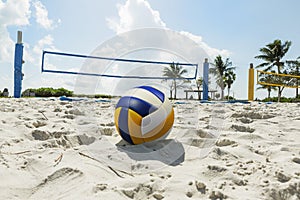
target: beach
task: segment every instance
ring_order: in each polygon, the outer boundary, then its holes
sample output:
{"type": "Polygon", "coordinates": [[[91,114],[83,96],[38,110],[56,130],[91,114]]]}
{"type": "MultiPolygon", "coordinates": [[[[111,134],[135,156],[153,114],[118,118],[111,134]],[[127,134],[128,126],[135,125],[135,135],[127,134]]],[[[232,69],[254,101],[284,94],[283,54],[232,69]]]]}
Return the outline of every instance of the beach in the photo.
{"type": "Polygon", "coordinates": [[[248,104],[219,102],[203,103],[196,101],[172,101],[175,113],[175,119],[172,131],[165,139],[141,145],[128,145],[119,136],[114,125],[114,110],[117,100],[81,99],[81,101],[62,101],[57,98],[0,98],[0,199],[159,199],[295,199],[300,199],[300,103],[266,103],[252,102],[248,104]]]}

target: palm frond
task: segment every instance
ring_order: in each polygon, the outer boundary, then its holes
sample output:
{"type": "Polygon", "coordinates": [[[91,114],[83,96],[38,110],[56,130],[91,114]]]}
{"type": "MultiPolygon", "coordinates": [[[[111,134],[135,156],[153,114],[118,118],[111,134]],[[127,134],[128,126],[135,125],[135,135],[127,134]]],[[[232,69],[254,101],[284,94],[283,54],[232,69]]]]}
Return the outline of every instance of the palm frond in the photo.
{"type": "Polygon", "coordinates": [[[263,54],[261,55],[255,56],[254,58],[263,60],[271,62],[273,62],[273,58],[271,57],[269,56],[271,55],[267,55],[263,54]]]}
{"type": "Polygon", "coordinates": [[[265,63],[262,63],[256,66],[256,68],[260,68],[268,66],[273,66],[273,65],[267,62],[263,62],[265,63]]]}
{"type": "Polygon", "coordinates": [[[163,70],[163,76],[171,78],[182,78],[182,75],[186,74],[188,71],[181,66],[177,63],[173,63],[168,66],[170,67],[165,67],[163,70]]]}

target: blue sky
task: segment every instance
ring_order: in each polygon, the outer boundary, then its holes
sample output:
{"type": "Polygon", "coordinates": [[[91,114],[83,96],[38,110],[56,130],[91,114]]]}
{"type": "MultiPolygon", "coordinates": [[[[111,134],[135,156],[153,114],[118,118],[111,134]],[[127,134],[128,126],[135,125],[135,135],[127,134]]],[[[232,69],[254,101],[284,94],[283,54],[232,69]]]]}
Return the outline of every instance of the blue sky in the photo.
{"type": "MultiPolygon", "coordinates": [[[[288,0],[284,1],[278,0],[253,0],[249,1],[231,0],[178,0],[174,1],[168,0],[108,0],[53,0],[49,1],[41,0],[0,0],[0,90],[7,86],[12,94],[13,88],[13,53],[17,30],[22,30],[25,49],[24,58],[26,62],[23,67],[25,75],[23,84],[23,88],[44,86],[55,87],[63,86],[72,89],[72,81],[76,81],[76,77],[65,77],[53,75],[45,75],[40,73],[40,59],[43,49],[49,49],[67,52],[89,54],[99,45],[120,33],[138,28],[149,27],[167,28],[176,31],[186,33],[190,37],[196,39],[199,44],[204,45],[212,60],[215,55],[220,54],[225,57],[229,57],[237,69],[237,79],[233,86],[234,95],[239,98],[247,98],[247,76],[249,63],[260,64],[259,60],[253,58],[259,54],[259,49],[275,39],[292,40],[292,45],[286,59],[294,59],[300,55],[300,27],[297,21],[300,17],[299,11],[300,1],[296,0],[288,0]]],[[[266,91],[256,91],[256,97],[260,98],[266,96],[266,91]]],[[[285,95],[293,95],[295,90],[285,89],[285,95]]]]}

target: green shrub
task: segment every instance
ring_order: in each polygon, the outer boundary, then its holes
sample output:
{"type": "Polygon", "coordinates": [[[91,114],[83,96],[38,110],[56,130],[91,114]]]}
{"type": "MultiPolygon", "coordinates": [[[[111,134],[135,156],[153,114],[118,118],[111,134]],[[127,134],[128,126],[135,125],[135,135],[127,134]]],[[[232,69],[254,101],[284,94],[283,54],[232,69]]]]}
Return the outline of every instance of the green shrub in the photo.
{"type": "Polygon", "coordinates": [[[228,98],[228,96],[224,96],[224,100],[230,100],[235,100],[235,98],[231,96],[229,96],[229,99],[228,98]]]}
{"type": "Polygon", "coordinates": [[[36,96],[39,97],[50,97],[54,96],[54,92],[55,93],[53,88],[38,88],[35,93],[36,96]]]}
{"type": "Polygon", "coordinates": [[[36,89],[30,88],[31,89],[26,89],[22,94],[23,97],[27,97],[31,94],[29,93],[35,93],[35,96],[38,97],[51,97],[68,96],[72,96],[73,94],[73,92],[63,88],[53,89],[55,88],[40,88],[36,89]]]}
{"type": "Polygon", "coordinates": [[[114,97],[113,96],[105,94],[94,94],[96,95],[90,94],[73,94],[74,97],[78,97],[85,98],[85,97],[88,98],[106,98],[110,99],[114,97]]]}
{"type": "Polygon", "coordinates": [[[63,96],[72,96],[73,94],[73,92],[63,88],[59,88],[55,90],[55,95],[56,97],[63,96]]]}
{"type": "Polygon", "coordinates": [[[110,95],[101,94],[97,94],[93,97],[98,98],[109,98],[109,99],[113,97],[110,95]]]}
{"type": "MultiPolygon", "coordinates": [[[[280,102],[285,103],[293,103],[300,102],[300,98],[293,98],[281,97],[280,100],[280,102]]],[[[269,98],[266,98],[261,101],[265,102],[278,102],[278,97],[273,97],[269,98]]]]}

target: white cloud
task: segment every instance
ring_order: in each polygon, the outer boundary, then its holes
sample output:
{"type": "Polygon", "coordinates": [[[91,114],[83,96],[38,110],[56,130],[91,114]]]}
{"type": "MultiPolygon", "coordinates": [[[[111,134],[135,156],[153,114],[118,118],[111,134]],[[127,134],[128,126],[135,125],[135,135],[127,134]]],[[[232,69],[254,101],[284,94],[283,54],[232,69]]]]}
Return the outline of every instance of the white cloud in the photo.
{"type": "MultiPolygon", "coordinates": [[[[7,29],[10,27],[23,29],[31,26],[30,21],[31,17],[35,16],[37,23],[47,30],[55,28],[55,23],[48,18],[48,12],[46,8],[40,1],[36,0],[0,0],[0,64],[4,63],[4,66],[9,66],[0,68],[1,73],[0,74],[1,81],[0,84],[1,87],[8,87],[12,92],[13,84],[13,75],[11,72],[13,66],[14,58],[14,52],[16,39],[17,35],[16,32],[12,37],[7,29]],[[5,81],[8,79],[10,81],[5,81]]],[[[41,62],[42,49],[46,49],[56,50],[54,46],[54,40],[51,35],[47,35],[43,37],[34,45],[24,42],[24,54],[23,59],[26,61],[23,67],[23,71],[25,75],[23,81],[24,87],[30,85],[37,88],[37,84],[39,85],[40,76],[36,76],[40,74],[40,70],[39,66],[41,62]]],[[[56,22],[59,23],[60,19],[56,22]]]]}
{"type": "MultiPolygon", "coordinates": [[[[48,12],[46,8],[40,1],[22,0],[8,0],[6,1],[0,0],[0,53],[0,60],[3,62],[13,62],[14,51],[15,37],[13,40],[10,36],[8,30],[8,26],[30,26],[31,9],[34,9],[34,15],[36,19],[37,23],[46,29],[53,29],[54,25],[53,20],[48,19],[48,12]],[[30,7],[32,3],[33,7],[30,7]]],[[[49,34],[42,39],[38,43],[38,44],[31,49],[29,44],[24,44],[26,51],[24,51],[24,57],[26,56],[27,61],[32,62],[35,57],[32,53],[35,54],[38,52],[40,53],[44,46],[47,46],[53,49],[53,39],[49,34]]],[[[58,19],[58,24],[60,21],[58,19]]]]}
{"type": "Polygon", "coordinates": [[[0,36],[1,34],[0,41],[0,60],[4,62],[12,62],[14,53],[14,43],[15,43],[10,37],[7,28],[9,26],[24,26],[29,24],[30,13],[30,0],[25,0],[21,1],[17,0],[8,0],[4,2],[0,0],[0,36]]]}
{"type": "Polygon", "coordinates": [[[152,29],[153,27],[160,28],[165,28],[166,24],[161,20],[159,12],[152,9],[150,5],[147,1],[143,0],[127,0],[125,4],[123,5],[119,4],[117,5],[118,9],[118,11],[119,19],[117,19],[107,18],[108,26],[118,34],[124,32],[139,28],[151,27],[152,29]]]}
{"type": "Polygon", "coordinates": [[[23,1],[17,0],[8,0],[5,2],[4,2],[1,0],[0,3],[0,21],[1,26],[18,25],[28,25],[29,23],[29,18],[31,13],[30,10],[30,0],[21,0],[23,1]]]}
{"type": "MultiPolygon", "coordinates": [[[[57,88],[60,87],[64,87],[72,90],[70,83],[75,82],[74,77],[70,76],[63,77],[63,74],[57,74],[41,73],[42,55],[43,50],[58,51],[54,44],[54,38],[49,34],[38,40],[36,44],[32,47],[28,44],[24,43],[25,49],[24,54],[24,58],[26,62],[23,69],[25,74],[23,82],[25,88],[49,87],[53,87],[57,88]]],[[[53,70],[58,69],[56,65],[49,62],[49,58],[46,56],[44,61],[44,65],[45,65],[47,69],[51,69],[53,70]]]]}
{"type": "Polygon", "coordinates": [[[11,62],[13,59],[14,46],[14,42],[12,40],[9,36],[9,34],[5,27],[1,26],[0,27],[0,36],[1,34],[0,41],[0,60],[6,62],[11,62]]]}
{"type": "Polygon", "coordinates": [[[43,50],[47,48],[47,49],[52,50],[56,50],[56,47],[55,49],[53,42],[54,44],[54,40],[52,36],[50,35],[46,35],[44,38],[40,39],[37,43],[33,48],[33,52],[36,54],[40,54],[42,51],[43,50]]]}
{"type": "MultiPolygon", "coordinates": [[[[143,59],[168,61],[181,60],[184,62],[188,62],[202,64],[205,58],[210,58],[210,62],[215,56],[220,55],[226,57],[230,55],[229,50],[213,48],[206,43],[201,36],[196,35],[186,31],[174,31],[160,18],[160,13],[151,7],[147,0],[128,0],[123,4],[117,4],[118,14],[117,18],[107,18],[107,24],[118,36],[100,46],[93,52],[97,55],[123,56],[129,54],[131,59],[135,55],[140,55],[143,59]],[[155,50],[150,55],[146,53],[148,48],[155,50]],[[121,45],[120,47],[116,48],[118,41],[121,45]],[[109,52],[104,51],[108,49],[107,46],[111,47],[109,52]]],[[[112,80],[104,79],[101,82],[102,86],[101,91],[105,91],[106,88],[121,88],[125,85],[130,85],[130,81],[126,80],[126,84],[122,84],[122,79],[118,83],[112,80]]],[[[202,74],[202,69],[200,66],[198,73],[198,75],[202,74]]],[[[132,84],[138,84],[135,79],[132,84]]],[[[94,85],[90,85],[90,87],[94,87],[94,85]]]]}
{"type": "Polygon", "coordinates": [[[225,57],[228,57],[231,53],[231,52],[225,49],[218,49],[211,47],[206,43],[203,40],[201,36],[198,36],[188,32],[184,31],[180,31],[180,33],[186,36],[196,42],[201,48],[205,50],[208,55],[212,58],[216,57],[217,55],[221,55],[225,57]]]}
{"type": "MultiPolygon", "coordinates": [[[[117,5],[118,11],[118,18],[112,19],[114,18],[107,18],[108,26],[118,34],[128,31],[141,28],[146,28],[150,27],[153,28],[157,28],[170,29],[166,24],[160,17],[159,12],[151,8],[149,2],[145,0],[127,0],[124,5],[119,4],[117,5]]],[[[185,31],[180,31],[179,33],[189,38],[195,42],[212,58],[218,55],[221,55],[225,57],[230,55],[229,51],[224,49],[222,50],[211,47],[203,41],[202,37],[193,34],[185,31]]],[[[181,41],[176,41],[179,42],[181,41]]]]}
{"type": "Polygon", "coordinates": [[[48,16],[48,11],[44,5],[39,1],[37,1],[33,3],[33,5],[35,9],[35,15],[36,21],[39,25],[48,30],[55,28],[53,27],[54,23],[53,20],[49,19],[48,16]]]}
{"type": "Polygon", "coordinates": [[[24,59],[26,59],[26,62],[35,63],[39,63],[41,62],[40,58],[41,60],[42,51],[46,49],[55,51],[57,50],[54,45],[54,38],[49,34],[40,39],[32,48],[29,43],[24,43],[24,59]]]}

